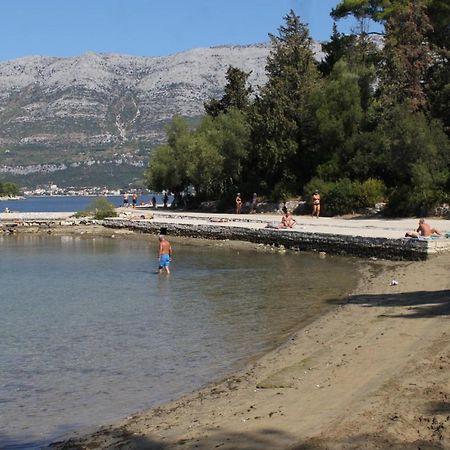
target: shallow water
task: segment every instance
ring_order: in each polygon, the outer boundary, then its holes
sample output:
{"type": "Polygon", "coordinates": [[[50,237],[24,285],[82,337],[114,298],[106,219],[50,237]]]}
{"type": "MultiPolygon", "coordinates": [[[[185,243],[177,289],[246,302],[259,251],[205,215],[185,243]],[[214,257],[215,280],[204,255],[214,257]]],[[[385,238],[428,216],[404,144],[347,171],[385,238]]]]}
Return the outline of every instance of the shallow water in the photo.
{"type": "Polygon", "coordinates": [[[300,254],[276,254],[176,243],[171,275],[156,275],[157,243],[154,237],[124,239],[21,235],[0,237],[0,448],[33,448],[78,428],[112,421],[134,412],[169,400],[216,380],[241,367],[252,357],[273,348],[303,321],[309,320],[330,308],[327,300],[342,297],[355,282],[355,262],[349,259],[300,254]]]}

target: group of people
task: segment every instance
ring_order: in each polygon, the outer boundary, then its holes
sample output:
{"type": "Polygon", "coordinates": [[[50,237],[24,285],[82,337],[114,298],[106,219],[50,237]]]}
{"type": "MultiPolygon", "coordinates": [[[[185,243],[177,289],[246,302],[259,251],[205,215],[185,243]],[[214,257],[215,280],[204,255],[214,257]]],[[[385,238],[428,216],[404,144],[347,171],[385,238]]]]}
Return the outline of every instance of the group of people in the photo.
{"type": "MultiPolygon", "coordinates": [[[[291,213],[287,209],[286,203],[284,203],[282,210],[284,214],[283,215],[281,221],[277,228],[292,228],[296,223],[295,219],[293,218],[291,213]]],[[[312,203],[312,217],[319,218],[320,214],[320,209],[321,197],[319,191],[315,190],[313,194],[311,199],[312,203]]],[[[240,193],[237,193],[235,200],[235,213],[240,215],[242,209],[243,201],[240,193]]],[[[253,193],[251,205],[250,213],[256,213],[257,203],[257,194],[253,193]]]]}
{"type": "MultiPolygon", "coordinates": [[[[123,207],[128,208],[129,206],[129,195],[126,191],[123,195],[123,207]]],[[[169,197],[167,192],[164,192],[163,197],[163,207],[167,209],[168,205],[169,197]]],[[[132,207],[135,208],[137,204],[137,202],[138,196],[136,192],[134,192],[131,197],[132,201],[132,207]]],[[[156,209],[157,207],[157,201],[155,196],[152,196],[151,203],[152,207],[156,209]]],[[[144,205],[143,201],[140,205],[144,205]]]]}
{"type": "MultiPolygon", "coordinates": [[[[240,193],[237,193],[237,195],[235,199],[235,210],[236,214],[241,214],[241,213],[243,202],[242,198],[240,193]]],[[[256,213],[257,203],[257,194],[253,193],[250,209],[249,213],[256,213]]]]}
{"type": "MultiPolygon", "coordinates": [[[[129,195],[126,191],[123,195],[123,207],[129,207],[129,195]]],[[[137,203],[138,196],[136,192],[135,191],[132,195],[132,207],[135,208],[137,203]]]]}
{"type": "MultiPolygon", "coordinates": [[[[164,271],[168,274],[170,274],[170,264],[172,260],[172,254],[173,254],[171,245],[163,233],[159,237],[159,250],[158,254],[159,266],[159,271],[160,275],[164,271]]],[[[419,219],[419,225],[416,231],[407,232],[405,236],[418,238],[419,236],[428,237],[435,235],[441,236],[441,233],[435,228],[426,223],[424,219],[419,219]]],[[[292,228],[297,224],[291,213],[286,208],[282,217],[281,222],[278,226],[273,226],[276,228],[285,229],[292,228]]]]}

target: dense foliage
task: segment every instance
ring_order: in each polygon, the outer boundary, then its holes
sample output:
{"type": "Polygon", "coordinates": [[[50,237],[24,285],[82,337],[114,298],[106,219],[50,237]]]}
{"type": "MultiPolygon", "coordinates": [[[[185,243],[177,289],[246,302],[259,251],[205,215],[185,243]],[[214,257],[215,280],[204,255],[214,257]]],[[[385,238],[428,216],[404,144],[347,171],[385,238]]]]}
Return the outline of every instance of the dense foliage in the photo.
{"type": "Polygon", "coordinates": [[[270,35],[271,48],[266,67],[267,83],[255,90],[248,83],[249,74],[233,67],[228,68],[223,97],[205,102],[206,116],[194,130],[181,117],[175,117],[167,132],[167,142],[152,154],[146,176],[147,185],[154,190],[169,189],[177,194],[193,187],[198,201],[209,199],[231,199],[238,190],[249,199],[253,191],[276,199],[302,194],[308,201],[314,189],[320,189],[326,211],[332,214],[353,212],[383,200],[388,202],[387,213],[394,215],[427,214],[438,204],[450,200],[450,75],[449,60],[450,10],[447,2],[440,0],[342,0],[331,13],[336,20],[352,15],[359,25],[353,35],[341,35],[335,25],[329,41],[322,45],[326,56],[319,64],[314,58],[308,28],[292,10],[286,15],[277,35],[270,35]],[[381,44],[370,36],[369,26],[372,21],[380,23],[384,30],[381,44]]]}
{"type": "Polygon", "coordinates": [[[15,196],[19,195],[20,191],[18,186],[14,183],[10,182],[0,182],[0,197],[7,196],[15,196]]]}

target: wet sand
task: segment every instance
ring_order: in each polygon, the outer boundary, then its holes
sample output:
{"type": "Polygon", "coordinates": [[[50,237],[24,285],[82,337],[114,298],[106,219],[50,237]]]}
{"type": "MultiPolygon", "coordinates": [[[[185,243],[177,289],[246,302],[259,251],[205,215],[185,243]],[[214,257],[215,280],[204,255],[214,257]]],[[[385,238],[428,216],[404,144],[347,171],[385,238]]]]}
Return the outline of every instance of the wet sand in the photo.
{"type": "Polygon", "coordinates": [[[365,265],[357,291],[347,299],[336,299],[334,310],[297,332],[281,347],[252,363],[244,370],[219,383],[160,407],[131,416],[119,423],[101,428],[84,436],[79,435],[51,447],[59,449],[197,449],[208,450],[216,448],[231,450],[320,449],[450,449],[450,276],[450,255],[446,254],[421,262],[372,261],[365,265]],[[390,285],[394,279],[398,284],[390,285]]]}

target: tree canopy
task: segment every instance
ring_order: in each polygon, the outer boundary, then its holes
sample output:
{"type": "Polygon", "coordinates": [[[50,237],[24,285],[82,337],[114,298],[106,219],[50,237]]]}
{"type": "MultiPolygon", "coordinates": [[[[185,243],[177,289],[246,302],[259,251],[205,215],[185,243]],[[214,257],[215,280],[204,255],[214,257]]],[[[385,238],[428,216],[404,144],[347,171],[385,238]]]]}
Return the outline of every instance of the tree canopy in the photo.
{"type": "Polygon", "coordinates": [[[176,116],[167,130],[167,142],[152,153],[146,175],[147,184],[151,189],[181,192],[190,186],[195,190],[198,200],[229,198],[238,191],[249,197],[253,191],[279,200],[297,194],[308,198],[313,189],[321,188],[330,213],[348,212],[353,207],[365,207],[381,200],[388,201],[387,213],[394,215],[423,214],[442,202],[450,201],[450,110],[449,27],[450,9],[448,2],[440,0],[343,0],[330,12],[336,21],[330,40],[322,45],[326,57],[320,62],[315,59],[308,28],[292,10],[286,16],[276,35],[270,34],[270,50],[266,66],[267,83],[255,90],[248,83],[249,74],[235,67],[228,67],[223,97],[205,102],[206,115],[195,129],[190,129],[184,119],[176,116]],[[383,42],[372,40],[365,26],[359,26],[353,34],[345,35],[338,31],[339,19],[352,16],[359,22],[374,20],[383,26],[383,42]]]}

